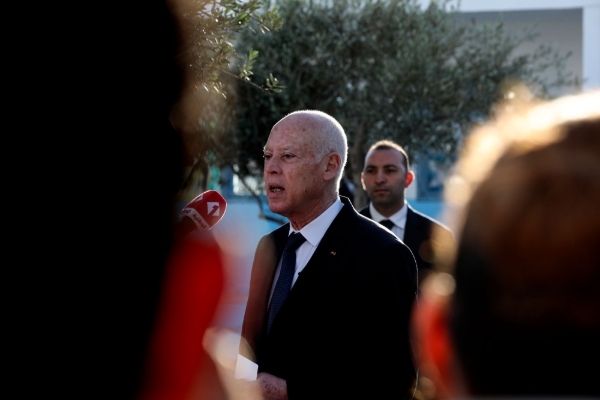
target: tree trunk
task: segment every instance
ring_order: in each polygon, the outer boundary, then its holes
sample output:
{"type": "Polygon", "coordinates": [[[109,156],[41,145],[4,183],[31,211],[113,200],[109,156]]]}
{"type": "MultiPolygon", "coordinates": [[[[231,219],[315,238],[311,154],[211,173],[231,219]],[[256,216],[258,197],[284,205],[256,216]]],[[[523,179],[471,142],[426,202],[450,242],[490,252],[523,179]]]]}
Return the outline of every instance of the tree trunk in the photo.
{"type": "Polygon", "coordinates": [[[366,134],[365,127],[361,125],[354,135],[354,139],[349,151],[350,176],[355,186],[353,204],[356,209],[359,210],[367,204],[368,200],[366,192],[362,189],[361,174],[363,168],[364,160],[366,153],[365,149],[366,143],[366,134]]]}

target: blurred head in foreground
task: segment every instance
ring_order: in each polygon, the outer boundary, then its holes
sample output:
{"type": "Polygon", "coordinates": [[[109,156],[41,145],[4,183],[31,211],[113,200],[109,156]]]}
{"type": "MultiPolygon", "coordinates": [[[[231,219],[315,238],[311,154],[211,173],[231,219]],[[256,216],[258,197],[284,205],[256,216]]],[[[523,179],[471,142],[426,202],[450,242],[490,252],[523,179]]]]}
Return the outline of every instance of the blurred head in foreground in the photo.
{"type": "Polygon", "coordinates": [[[420,346],[419,355],[422,374],[434,380],[437,398],[484,396],[600,396],[595,365],[600,358],[598,341],[600,337],[600,153],[600,91],[560,98],[548,103],[520,107],[475,130],[468,138],[454,173],[448,182],[446,195],[458,236],[456,253],[449,254],[425,284],[419,306],[413,314],[413,325],[420,346]]]}

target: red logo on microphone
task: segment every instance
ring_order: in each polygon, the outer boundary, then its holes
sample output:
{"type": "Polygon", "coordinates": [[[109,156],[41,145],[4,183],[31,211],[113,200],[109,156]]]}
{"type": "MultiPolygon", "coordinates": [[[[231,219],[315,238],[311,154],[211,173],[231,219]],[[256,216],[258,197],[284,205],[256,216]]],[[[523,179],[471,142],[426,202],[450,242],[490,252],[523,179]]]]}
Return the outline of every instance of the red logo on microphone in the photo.
{"type": "Polygon", "coordinates": [[[209,190],[199,195],[187,204],[182,210],[180,214],[180,219],[186,216],[192,219],[196,225],[198,230],[203,231],[211,228],[218,223],[225,213],[226,209],[226,201],[218,191],[209,190]]]}

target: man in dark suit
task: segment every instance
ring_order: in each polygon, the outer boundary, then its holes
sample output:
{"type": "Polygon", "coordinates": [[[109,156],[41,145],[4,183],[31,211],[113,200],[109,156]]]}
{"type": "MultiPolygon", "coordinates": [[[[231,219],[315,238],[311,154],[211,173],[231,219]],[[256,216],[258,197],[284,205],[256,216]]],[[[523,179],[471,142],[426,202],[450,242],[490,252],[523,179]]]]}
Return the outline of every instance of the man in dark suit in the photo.
{"type": "Polygon", "coordinates": [[[416,263],[408,247],[380,225],[358,214],[348,199],[338,195],[339,185],[347,154],[347,140],[343,129],[333,117],[319,111],[299,111],[287,115],[273,127],[264,150],[264,178],[270,210],[288,218],[289,222],[262,238],[257,247],[252,269],[249,296],[243,323],[238,369],[242,363],[256,362],[258,370],[256,383],[265,399],[412,398],[416,376],[409,336],[409,321],[417,290],[416,263]],[[291,289],[276,314],[272,311],[281,299],[280,284],[286,274],[289,257],[296,262],[291,289]],[[297,232],[302,235],[300,247],[288,257],[284,247],[297,232]],[[391,264],[388,259],[397,259],[399,263],[391,264]]]}
{"type": "Polygon", "coordinates": [[[413,209],[405,199],[405,191],[413,181],[415,175],[410,169],[408,155],[400,145],[388,140],[381,140],[372,145],[367,153],[361,179],[363,187],[370,199],[369,205],[360,210],[361,214],[378,222],[387,227],[410,248],[417,262],[420,283],[431,270],[435,255],[435,251],[441,251],[440,246],[454,242],[451,231],[440,222],[413,209]]]}

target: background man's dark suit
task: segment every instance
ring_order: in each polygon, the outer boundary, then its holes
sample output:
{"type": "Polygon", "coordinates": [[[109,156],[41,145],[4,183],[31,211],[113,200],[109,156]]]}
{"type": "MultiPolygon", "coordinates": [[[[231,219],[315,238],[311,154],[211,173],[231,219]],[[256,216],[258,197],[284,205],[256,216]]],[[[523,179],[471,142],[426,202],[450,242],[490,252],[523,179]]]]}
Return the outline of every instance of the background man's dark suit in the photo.
{"type": "MultiPolygon", "coordinates": [[[[432,231],[435,226],[440,227],[444,236],[444,240],[454,241],[451,231],[437,221],[415,210],[407,203],[407,212],[406,223],[404,233],[404,242],[411,250],[415,258],[420,276],[422,272],[431,270],[433,258],[432,241],[432,231]]],[[[371,218],[371,214],[368,205],[358,212],[367,218],[371,218]]],[[[421,282],[421,277],[418,278],[421,282]]]]}
{"type": "Polygon", "coordinates": [[[244,320],[242,335],[256,355],[241,350],[242,355],[257,361],[260,372],[268,372],[286,380],[289,399],[346,398],[370,398],[374,399],[405,398],[414,381],[415,371],[409,337],[408,324],[417,289],[416,263],[408,247],[371,220],[358,214],[347,198],[341,197],[344,206],[332,223],[290,293],[275,319],[269,337],[265,335],[265,319],[271,285],[289,230],[288,223],[260,239],[253,265],[249,297],[244,320]],[[389,258],[402,261],[391,264],[389,258]]]}

